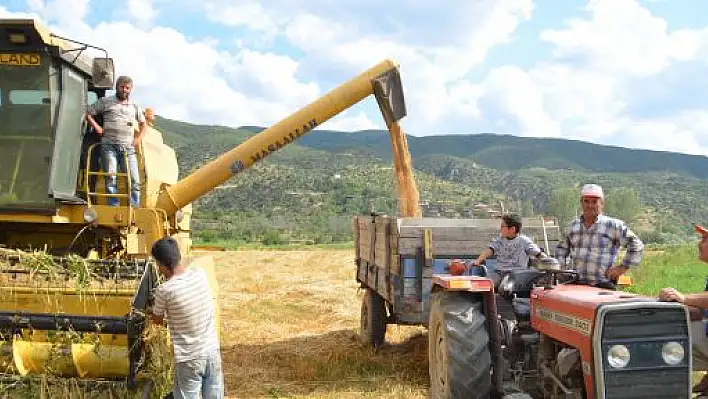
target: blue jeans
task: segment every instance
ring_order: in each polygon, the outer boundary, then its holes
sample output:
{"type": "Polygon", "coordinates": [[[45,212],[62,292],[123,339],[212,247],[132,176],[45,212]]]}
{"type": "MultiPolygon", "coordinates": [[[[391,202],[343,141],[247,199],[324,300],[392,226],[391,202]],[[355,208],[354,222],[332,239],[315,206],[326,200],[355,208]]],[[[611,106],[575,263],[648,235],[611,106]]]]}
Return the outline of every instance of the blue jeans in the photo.
{"type": "Polygon", "coordinates": [[[207,356],[184,362],[179,362],[175,364],[175,378],[173,392],[174,399],[195,399],[200,398],[209,399],[220,399],[224,397],[224,384],[221,363],[221,358],[219,350],[207,356]]]}
{"type": "MultiPolygon", "coordinates": [[[[130,205],[133,207],[139,207],[140,191],[140,180],[137,157],[133,145],[126,145],[103,142],[101,144],[101,160],[104,173],[116,173],[119,166],[121,173],[125,173],[126,169],[125,162],[125,157],[127,156],[130,171],[131,185],[130,205]]],[[[104,176],[105,182],[105,189],[107,194],[118,194],[117,176],[104,176]]],[[[107,203],[112,206],[118,206],[120,199],[115,197],[108,197],[107,203]]]]}

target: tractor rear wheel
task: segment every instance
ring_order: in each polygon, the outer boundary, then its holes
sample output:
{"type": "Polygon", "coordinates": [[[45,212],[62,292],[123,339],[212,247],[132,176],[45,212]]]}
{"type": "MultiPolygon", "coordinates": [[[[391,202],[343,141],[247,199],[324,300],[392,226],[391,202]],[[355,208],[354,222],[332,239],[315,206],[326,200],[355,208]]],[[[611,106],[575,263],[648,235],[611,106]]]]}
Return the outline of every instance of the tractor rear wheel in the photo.
{"type": "Polygon", "coordinates": [[[486,327],[486,321],[482,311],[482,301],[468,293],[439,291],[431,294],[431,301],[429,319],[429,370],[431,389],[431,398],[437,399],[458,398],[488,398],[492,388],[491,373],[491,357],[489,349],[489,338],[486,327]]]}
{"type": "Polygon", "coordinates": [[[364,344],[370,345],[377,347],[383,344],[385,340],[387,314],[384,299],[374,291],[367,288],[362,302],[360,319],[361,329],[361,339],[364,344]]]}

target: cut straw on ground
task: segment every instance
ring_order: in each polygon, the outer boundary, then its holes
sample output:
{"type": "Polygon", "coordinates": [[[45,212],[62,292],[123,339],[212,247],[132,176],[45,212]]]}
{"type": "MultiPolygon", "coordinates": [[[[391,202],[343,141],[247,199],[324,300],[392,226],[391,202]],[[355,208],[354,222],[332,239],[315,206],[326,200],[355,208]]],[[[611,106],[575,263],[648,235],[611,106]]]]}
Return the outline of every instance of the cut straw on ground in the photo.
{"type": "Polygon", "coordinates": [[[360,304],[363,295],[354,279],[353,250],[315,251],[246,251],[214,253],[221,294],[222,353],[228,398],[356,398],[364,397],[389,398],[424,398],[427,393],[427,335],[421,327],[389,326],[387,337],[388,344],[377,352],[361,344],[358,336],[360,304]]]}
{"type": "MultiPolygon", "coordinates": [[[[0,377],[0,397],[26,397],[117,398],[140,397],[143,381],[152,380],[152,398],[161,398],[172,390],[172,353],[166,328],[148,324],[143,333],[144,340],[145,364],[140,368],[138,389],[129,389],[124,378],[116,381],[101,379],[96,380],[75,378],[72,356],[72,344],[91,344],[97,356],[126,356],[124,352],[115,353],[111,350],[100,350],[105,345],[127,348],[125,336],[89,332],[63,331],[31,331],[25,328],[21,335],[1,335],[6,347],[12,348],[12,341],[50,343],[45,349],[48,357],[45,363],[46,375],[19,376],[12,358],[3,362],[4,379],[0,377]]],[[[5,272],[0,275],[0,301],[3,305],[20,312],[46,313],[59,315],[85,312],[89,315],[100,316],[117,312],[110,293],[126,290],[136,292],[140,276],[130,278],[106,277],[101,272],[101,265],[75,256],[69,256],[60,262],[43,252],[18,252],[0,248],[0,268],[5,272]],[[109,295],[96,293],[108,291],[109,295]]],[[[131,295],[120,302],[126,313],[130,310],[131,295]]]]}

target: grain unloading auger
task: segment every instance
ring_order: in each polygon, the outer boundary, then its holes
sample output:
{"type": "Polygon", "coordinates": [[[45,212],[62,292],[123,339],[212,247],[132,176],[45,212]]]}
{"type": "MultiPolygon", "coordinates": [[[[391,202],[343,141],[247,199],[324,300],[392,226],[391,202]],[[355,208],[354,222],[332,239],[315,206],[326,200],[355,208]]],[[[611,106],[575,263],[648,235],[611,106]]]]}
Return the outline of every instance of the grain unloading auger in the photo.
{"type": "Polygon", "coordinates": [[[149,328],[145,316],[151,305],[151,293],[160,282],[149,255],[152,243],[162,236],[176,237],[191,266],[205,269],[211,277],[214,300],[218,302],[218,286],[211,257],[192,257],[190,234],[191,202],[370,95],[375,96],[391,136],[394,153],[404,155],[394,157],[401,197],[401,214],[418,216],[417,190],[410,171],[405,138],[397,122],[406,114],[398,68],[391,60],[381,62],[180,180],[175,151],[164,143],[161,132],[149,126],[138,152],[141,192],[139,207],[127,207],[129,174],[118,174],[120,207],[107,206],[102,172],[91,168],[91,157],[99,148],[91,142],[88,127],[83,117],[86,104],[105,95],[114,83],[113,61],[107,57],[90,58],[84,54],[90,45],[56,36],[33,20],[0,20],[0,374],[11,381],[44,379],[65,382],[62,397],[71,387],[119,381],[134,389],[149,381],[168,390],[170,360],[164,329],[149,328]]]}

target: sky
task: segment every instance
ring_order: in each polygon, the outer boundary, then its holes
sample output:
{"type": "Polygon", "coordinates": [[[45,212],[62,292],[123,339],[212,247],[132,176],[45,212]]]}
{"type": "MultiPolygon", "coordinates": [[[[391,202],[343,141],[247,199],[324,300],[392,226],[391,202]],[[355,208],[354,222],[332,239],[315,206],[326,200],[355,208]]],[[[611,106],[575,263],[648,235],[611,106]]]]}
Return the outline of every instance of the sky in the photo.
{"type": "MultiPolygon", "coordinates": [[[[37,17],[55,33],[105,48],[114,59],[117,75],[130,75],[135,81],[133,97],[142,107],[152,106],[159,116],[192,123],[237,127],[245,125],[270,126],[387,57],[399,64],[408,113],[401,123],[406,133],[414,135],[497,133],[519,136],[564,138],[617,146],[708,155],[708,15],[696,0],[391,0],[0,0],[0,17],[37,17]]],[[[322,124],[319,128],[349,131],[386,128],[373,97],[368,98],[322,124]]]]}

